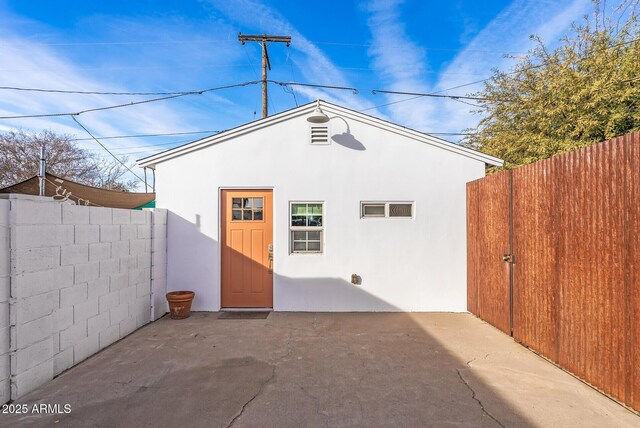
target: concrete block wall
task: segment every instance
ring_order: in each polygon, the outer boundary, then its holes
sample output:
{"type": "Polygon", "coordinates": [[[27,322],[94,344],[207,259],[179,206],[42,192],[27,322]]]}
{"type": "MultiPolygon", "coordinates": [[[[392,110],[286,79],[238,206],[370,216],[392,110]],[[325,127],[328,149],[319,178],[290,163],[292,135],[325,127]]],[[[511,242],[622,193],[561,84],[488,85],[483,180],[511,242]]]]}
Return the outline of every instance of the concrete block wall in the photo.
{"type": "MultiPolygon", "coordinates": [[[[167,310],[159,303],[155,304],[154,299],[166,292],[162,288],[166,282],[166,255],[159,254],[166,249],[166,213],[161,210],[131,210],[78,206],[38,197],[19,195],[9,195],[0,200],[8,205],[9,258],[10,316],[10,373],[11,399],[16,399],[147,323],[163,315],[167,310]],[[152,242],[155,230],[160,243],[154,246],[152,242]],[[152,288],[152,271],[157,278],[152,288]],[[154,253],[157,264],[151,269],[154,253]]],[[[0,292],[2,288],[2,263],[0,259],[0,292]]],[[[2,371],[2,351],[0,347],[0,375],[2,371]]],[[[0,293],[0,316],[2,316],[2,297],[0,293]]],[[[3,236],[0,218],[0,243],[3,236]]],[[[0,335],[2,331],[2,322],[0,318],[0,335]]]]}
{"type": "Polygon", "coordinates": [[[10,323],[9,310],[10,288],[10,262],[9,239],[10,235],[9,228],[9,201],[0,199],[0,403],[6,403],[10,398],[10,323]]]}
{"type": "Polygon", "coordinates": [[[154,209],[152,212],[152,220],[151,237],[152,241],[151,258],[152,268],[151,272],[152,284],[152,319],[156,320],[168,312],[168,305],[166,300],[167,284],[167,209],[154,209]]]}

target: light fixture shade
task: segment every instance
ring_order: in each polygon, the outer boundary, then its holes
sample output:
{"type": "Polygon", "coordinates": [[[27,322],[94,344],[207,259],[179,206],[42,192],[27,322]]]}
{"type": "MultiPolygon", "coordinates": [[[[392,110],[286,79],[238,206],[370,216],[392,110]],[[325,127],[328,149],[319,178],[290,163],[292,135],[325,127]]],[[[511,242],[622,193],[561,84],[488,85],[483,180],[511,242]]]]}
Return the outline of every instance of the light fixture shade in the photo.
{"type": "Polygon", "coordinates": [[[325,114],[319,109],[317,109],[309,116],[308,116],[306,120],[311,123],[325,123],[329,122],[329,117],[325,114]]]}
{"type": "Polygon", "coordinates": [[[316,109],[308,116],[306,120],[311,123],[326,123],[330,120],[328,116],[321,110],[320,105],[320,100],[318,100],[316,109]]]}

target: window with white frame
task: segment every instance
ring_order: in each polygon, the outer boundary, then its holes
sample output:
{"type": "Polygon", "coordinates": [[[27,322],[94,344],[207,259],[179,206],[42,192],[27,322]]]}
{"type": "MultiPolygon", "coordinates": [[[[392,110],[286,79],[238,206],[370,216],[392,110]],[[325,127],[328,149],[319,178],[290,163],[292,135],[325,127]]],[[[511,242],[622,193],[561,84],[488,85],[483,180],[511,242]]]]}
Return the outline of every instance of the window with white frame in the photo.
{"type": "Polygon", "coordinates": [[[323,253],[323,202],[291,202],[290,207],[290,240],[291,244],[290,249],[291,253],[323,253]]]}
{"type": "Polygon", "coordinates": [[[361,202],[361,218],[412,218],[414,211],[413,202],[361,202]]]}

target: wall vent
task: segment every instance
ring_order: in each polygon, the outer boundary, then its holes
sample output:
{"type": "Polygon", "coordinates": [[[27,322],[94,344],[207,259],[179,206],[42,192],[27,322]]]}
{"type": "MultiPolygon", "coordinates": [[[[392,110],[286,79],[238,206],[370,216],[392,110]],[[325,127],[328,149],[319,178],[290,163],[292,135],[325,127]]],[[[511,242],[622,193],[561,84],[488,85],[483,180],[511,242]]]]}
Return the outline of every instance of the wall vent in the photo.
{"type": "Polygon", "coordinates": [[[310,128],[310,143],[313,145],[325,145],[330,144],[329,135],[329,129],[328,125],[312,125],[310,128]]]}

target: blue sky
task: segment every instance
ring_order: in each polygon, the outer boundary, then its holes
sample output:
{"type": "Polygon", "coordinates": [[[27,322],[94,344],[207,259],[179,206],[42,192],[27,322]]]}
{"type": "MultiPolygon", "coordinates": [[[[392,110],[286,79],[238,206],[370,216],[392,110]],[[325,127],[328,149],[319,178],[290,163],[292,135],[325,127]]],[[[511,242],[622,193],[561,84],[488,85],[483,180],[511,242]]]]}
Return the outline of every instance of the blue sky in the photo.
{"type": "MultiPolygon", "coordinates": [[[[40,1],[0,0],[0,86],[107,91],[172,91],[195,90],[257,80],[260,72],[260,48],[256,42],[242,46],[237,40],[238,32],[292,35],[292,45],[273,44],[269,49],[272,66],[269,79],[355,87],[360,93],[295,87],[295,95],[277,86],[270,86],[270,113],[282,111],[320,98],[426,132],[460,132],[475,125],[480,117],[471,113],[472,106],[451,100],[421,98],[405,101],[408,96],[371,94],[372,89],[424,92],[438,91],[489,77],[493,68],[508,69],[512,63],[503,54],[520,55],[532,47],[529,35],[538,34],[552,47],[567,31],[570,24],[593,10],[589,0],[488,1],[466,0],[434,1],[375,1],[346,2],[326,0],[312,7],[309,2],[241,0],[125,1],[40,1]]],[[[97,136],[108,136],[230,129],[260,117],[260,85],[106,111],[83,114],[77,118],[97,136]]],[[[150,98],[137,96],[47,94],[4,90],[0,92],[0,116],[68,112],[150,98]]],[[[129,156],[131,160],[195,139],[190,135],[152,138],[104,139],[104,143],[117,154],[129,156]]],[[[0,131],[19,127],[28,130],[51,129],[83,138],[87,136],[69,117],[0,120],[0,131]]],[[[478,84],[444,93],[465,94],[482,88],[478,84]]],[[[95,142],[81,141],[86,148],[101,153],[95,142]]],[[[459,137],[444,137],[455,142],[459,137]]]]}

